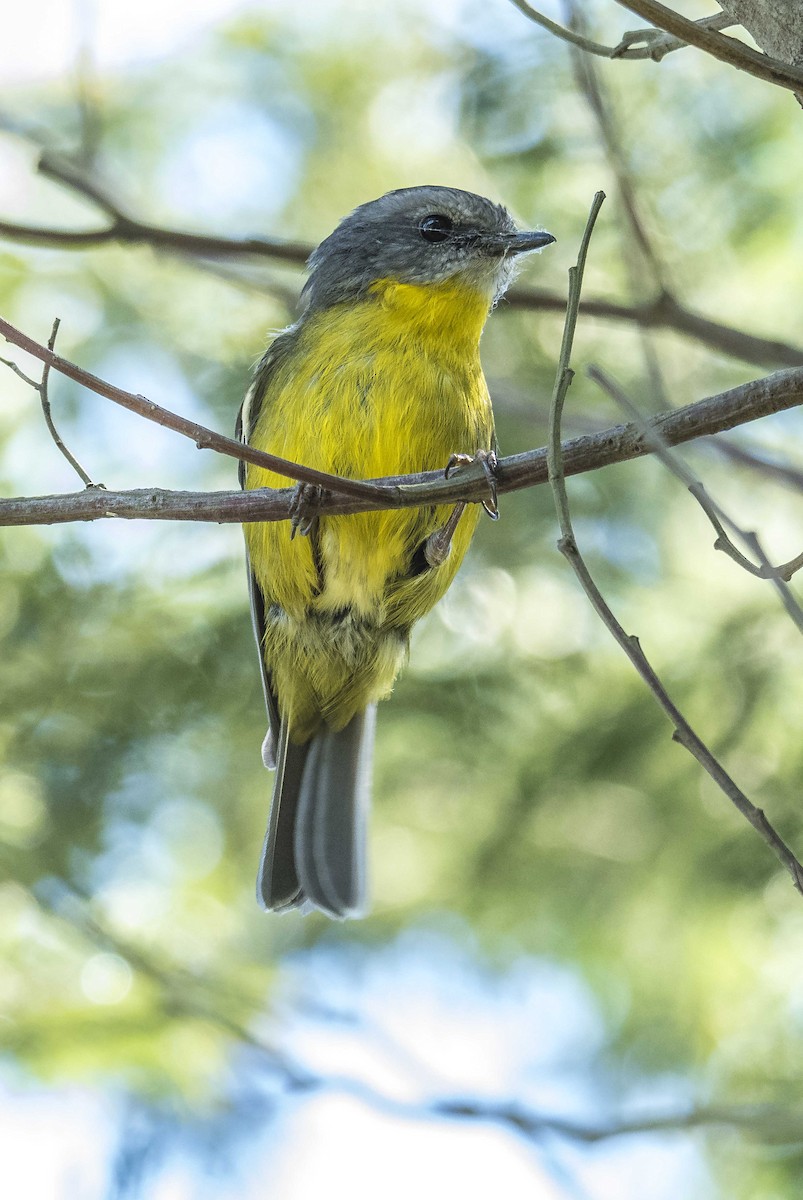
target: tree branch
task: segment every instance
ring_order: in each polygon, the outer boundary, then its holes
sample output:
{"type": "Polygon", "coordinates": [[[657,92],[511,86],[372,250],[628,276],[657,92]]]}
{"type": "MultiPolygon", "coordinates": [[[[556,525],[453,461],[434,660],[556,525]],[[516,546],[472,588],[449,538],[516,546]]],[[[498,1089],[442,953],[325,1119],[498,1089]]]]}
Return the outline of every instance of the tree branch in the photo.
{"type": "Polygon", "coordinates": [[[764,812],[752,803],[697,734],[674,703],[644,653],[637,636],[627,634],[600,592],[578,547],[573,528],[566,486],[560,429],[564,400],[573,377],[570,359],[585,257],[601,196],[599,192],[591,211],[575,267],[570,269],[569,299],[566,321],[550,411],[548,464],[550,484],[552,488],[561,534],[558,547],[571,566],[590,602],[674,726],[673,739],[686,748],[755,830],[789,873],[797,891],[803,896],[803,866],[769,821],[764,812]]]}
{"type": "Polygon", "coordinates": [[[128,392],[105,381],[54,353],[52,349],[41,345],[0,316],[0,335],[42,362],[83,386],[125,408],[191,439],[198,449],[209,449],[261,467],[287,477],[341,492],[346,495],[370,497],[384,507],[389,493],[370,484],[346,479],[297,464],[278,456],[259,451],[237,440],[224,436],[157,405],[146,397],[128,392]]]}
{"type": "Polygon", "coordinates": [[[66,248],[87,247],[113,242],[144,244],[179,254],[212,258],[267,257],[303,266],[312,251],[312,246],[299,242],[268,238],[232,238],[216,235],[198,234],[159,226],[139,220],[127,213],[98,181],[68,159],[45,150],[40,157],[38,169],[41,174],[92,203],[109,217],[107,225],[87,230],[56,229],[0,221],[0,236],[17,241],[39,245],[44,244],[66,248]]]}
{"type": "Polygon", "coordinates": [[[588,1146],[619,1137],[728,1126],[770,1145],[787,1143],[799,1135],[799,1113],[779,1104],[739,1105],[708,1105],[643,1113],[637,1116],[592,1120],[575,1119],[519,1104],[476,1097],[445,1098],[419,1102],[396,1099],[353,1077],[326,1075],[298,1063],[232,1013],[244,1004],[258,1010],[261,999],[233,995],[229,984],[194,971],[191,975],[158,961],[151,952],[120,936],[88,909],[87,899],[61,880],[51,879],[46,887],[38,886],[34,898],[42,910],[64,922],[73,934],[76,930],[90,945],[120,956],[157,988],[165,1011],[196,1021],[204,1021],[258,1056],[257,1061],[289,1093],[303,1094],[327,1091],[349,1095],[370,1107],[410,1121],[428,1118],[494,1123],[530,1142],[538,1142],[546,1133],[588,1146]]]}
{"type": "Polygon", "coordinates": [[[743,42],[710,28],[706,28],[667,7],[658,0],[615,0],[623,7],[633,12],[654,26],[704,51],[713,57],[764,81],[796,93],[803,91],[803,67],[787,64],[754,50],[743,42]]]}
{"type": "MultiPolygon", "coordinates": [[[[534,8],[525,0],[511,0],[515,7],[532,21],[559,38],[593,55],[605,58],[649,59],[660,61],[666,54],[685,47],[688,42],[676,37],[658,34],[654,29],[631,31],[624,34],[617,46],[610,46],[596,42],[574,30],[561,25],[534,8]],[[637,42],[645,42],[645,46],[637,46],[637,42]]],[[[697,24],[718,30],[729,27],[737,22],[726,13],[718,13],[700,20],[697,24]]]]}
{"type": "Polygon", "coordinates": [[[803,556],[798,556],[786,563],[776,566],[771,564],[756,534],[739,526],[708,493],[703,484],[694,477],[685,464],[662,440],[654,430],[650,430],[644,417],[619,385],[606,372],[592,365],[588,372],[589,376],[633,418],[642,430],[656,455],[672,474],[682,482],[697,501],[716,532],[715,548],[725,553],[743,569],[755,577],[772,580],[787,612],[800,632],[803,633],[803,611],[788,586],[788,582],[800,567],[803,556]],[[727,533],[725,525],[744,543],[758,559],[758,566],[738,550],[727,533]]]}
{"type": "MultiPolygon", "coordinates": [[[[341,479],[262,453],[170,412],[142,396],[123,391],[55,354],[0,318],[0,335],[76,382],[134,412],[192,439],[201,448],[210,448],[298,480],[317,482],[331,493],[324,500],[324,511],[330,515],[393,508],[482,500],[487,495],[487,482],[480,465],[460,469],[447,480],[441,471],[362,482],[341,479]]],[[[293,489],[260,489],[249,492],[176,492],[152,488],[127,491],[94,490],[60,495],[0,499],[0,527],[94,520],[107,517],[232,523],[288,520],[293,489]]],[[[655,416],[647,424],[666,445],[675,445],[712,435],[803,404],[803,369],[789,369],[749,382],[728,391],[655,416]]],[[[583,473],[652,453],[650,437],[635,421],[568,440],[561,446],[565,475],[583,473]]],[[[505,493],[543,484],[548,477],[546,447],[499,459],[497,478],[498,492],[505,493]]],[[[33,387],[38,386],[13,363],[8,364],[33,387]]]]}
{"type": "MultiPolygon", "coordinates": [[[[68,160],[48,152],[40,157],[39,171],[99,207],[111,219],[107,225],[93,230],[65,230],[0,221],[0,237],[26,244],[51,246],[66,249],[85,249],[110,243],[145,244],[157,250],[184,256],[218,260],[271,259],[303,266],[312,252],[313,245],[267,238],[234,238],[196,234],[139,221],[127,214],[100,183],[68,160]]],[[[803,366],[803,349],[780,341],[758,337],[705,318],[684,307],[672,296],[664,292],[645,304],[629,306],[601,299],[582,302],[581,313],[608,320],[629,322],[648,328],[669,328],[724,353],[766,367],[803,366]]],[[[547,290],[517,286],[508,291],[502,310],[508,307],[565,313],[565,297],[547,290]]],[[[238,278],[238,283],[255,286],[254,280],[238,278]]],[[[291,299],[285,294],[281,297],[288,303],[291,299]]]]}
{"type": "MultiPolygon", "coordinates": [[[[56,427],[52,415],[48,386],[51,367],[51,363],[45,363],[43,367],[40,384],[32,384],[39,394],[45,421],[54,443],[78,475],[82,482],[87,488],[103,487],[95,484],[77,459],[65,444],[56,427]]],[[[60,319],[56,317],[46,348],[53,353],[60,323],[60,319]]]]}
{"type": "MultiPolygon", "coordinates": [[[[661,293],[653,299],[637,305],[626,305],[609,300],[593,299],[581,301],[579,314],[608,320],[627,322],[651,329],[670,329],[730,356],[769,367],[803,365],[803,349],[778,340],[760,337],[709,319],[683,306],[670,293],[661,293]]],[[[520,309],[565,313],[566,304],[564,296],[540,288],[517,286],[507,293],[502,305],[520,309]]]]}

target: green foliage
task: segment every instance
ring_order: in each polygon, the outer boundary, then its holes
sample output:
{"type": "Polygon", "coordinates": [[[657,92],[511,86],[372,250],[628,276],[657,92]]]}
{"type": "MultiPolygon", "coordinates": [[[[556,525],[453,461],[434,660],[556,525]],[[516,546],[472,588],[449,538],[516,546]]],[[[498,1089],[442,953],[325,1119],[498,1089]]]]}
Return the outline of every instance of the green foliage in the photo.
{"type": "MultiPolygon", "coordinates": [[[[151,1096],[181,1093],[192,1104],[214,1103],[236,1027],[264,1009],[287,955],[322,939],[379,945],[412,922],[457,913],[494,970],[525,952],[568,963],[594,987],[609,1025],[602,1059],[614,1094],[657,1071],[687,1078],[694,1093],[723,1103],[785,1100],[803,1048],[795,975],[803,926],[801,903],[768,851],[672,738],[667,722],[586,604],[557,550],[552,500],[545,488],[504,498],[500,523],[483,523],[470,562],[440,609],[416,632],[409,669],[380,715],[375,797],[372,918],[345,931],[318,920],[265,918],[251,895],[270,784],[258,758],[264,723],[237,527],[104,525],[4,531],[0,544],[0,1014],[8,1057],[47,1078],[108,1077],[151,1096]]],[[[632,303],[655,291],[626,223],[597,127],[574,83],[566,51],[498,1],[494,21],[476,4],[452,22],[420,5],[337,8],[316,21],[255,6],[176,55],[93,80],[101,137],[92,167],[136,216],[185,228],[318,239],[353,205],[391,187],[433,181],[493,193],[556,234],[559,246],[527,266],[525,283],[563,291],[593,190],[613,192],[592,248],[585,293],[632,303]]],[[[794,847],[803,848],[800,644],[771,588],[712,551],[713,535],[693,501],[656,461],[643,461],[568,481],[579,541],[599,582],[691,721],[794,847]]],[[[799,197],[788,157],[800,116],[791,98],[686,50],[660,64],[604,63],[600,70],[650,234],[681,299],[719,321],[777,338],[797,339],[799,197]]],[[[259,264],[243,279],[142,247],[114,245],[81,252],[7,245],[0,252],[0,311],[44,341],[57,314],[63,355],[227,432],[268,331],[288,322],[297,272],[259,264]]],[[[581,317],[567,419],[571,431],[622,419],[582,375],[591,361],[610,368],[646,410],[685,403],[762,373],[673,334],[581,317]]],[[[53,408],[66,441],[94,475],[110,486],[235,487],[235,469],[54,378],[53,408]]],[[[561,321],[500,306],[483,341],[505,454],[541,444],[561,321]]],[[[704,447],[686,453],[708,487],[743,525],[760,530],[771,559],[799,553],[800,499],[704,447]]],[[[35,393],[4,373],[2,488],[11,495],[76,487],[45,432],[35,393]]],[[[768,1160],[745,1143],[711,1137],[711,1163],[724,1196],[789,1195],[799,1158],[768,1160]]],[[[3,100],[65,153],[75,149],[81,125],[68,81],[26,86],[3,100]]],[[[94,223],[98,215],[50,182],[20,183],[20,220],[67,226],[94,223]]],[[[736,441],[791,458],[800,418],[791,413],[733,435],[736,441]]],[[[27,143],[2,135],[25,180],[27,143]]]]}

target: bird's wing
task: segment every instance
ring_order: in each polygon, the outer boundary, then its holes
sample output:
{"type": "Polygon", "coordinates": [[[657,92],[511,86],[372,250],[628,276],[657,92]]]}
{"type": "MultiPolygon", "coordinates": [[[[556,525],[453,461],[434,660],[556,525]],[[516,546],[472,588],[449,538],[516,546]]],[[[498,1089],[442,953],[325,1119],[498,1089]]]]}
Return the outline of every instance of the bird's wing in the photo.
{"type": "MultiPolygon", "coordinates": [[[[247,548],[246,557],[252,625],[257,645],[262,682],[270,726],[270,731],[263,747],[263,757],[267,765],[276,765],[268,759],[274,759],[279,736],[280,720],[277,700],[263,653],[265,629],[265,601],[251,566],[247,548]]],[[[262,409],[273,368],[282,352],[276,344],[283,339],[277,339],[261,360],[252,385],[246,395],[236,418],[235,435],[238,440],[248,443],[262,409]]],[[[238,472],[240,485],[244,490],[246,481],[246,464],[240,460],[238,472]]]]}

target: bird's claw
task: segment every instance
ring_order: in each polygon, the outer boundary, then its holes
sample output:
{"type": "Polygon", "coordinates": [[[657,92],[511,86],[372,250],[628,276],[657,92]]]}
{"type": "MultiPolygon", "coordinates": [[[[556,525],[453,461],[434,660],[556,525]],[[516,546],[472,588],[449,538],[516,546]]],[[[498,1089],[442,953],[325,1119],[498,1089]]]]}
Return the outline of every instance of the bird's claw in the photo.
{"type": "Polygon", "coordinates": [[[452,454],[445,469],[445,478],[449,478],[450,474],[456,469],[477,462],[481,465],[485,475],[489,490],[489,495],[487,499],[481,501],[483,509],[494,521],[499,518],[497,480],[498,458],[494,450],[479,449],[474,455],[460,454],[452,454]]]}
{"type": "Polygon", "coordinates": [[[290,539],[294,539],[297,533],[304,537],[309,536],[314,530],[318,520],[320,507],[326,491],[319,485],[300,482],[296,485],[290,504],[290,539]]]}

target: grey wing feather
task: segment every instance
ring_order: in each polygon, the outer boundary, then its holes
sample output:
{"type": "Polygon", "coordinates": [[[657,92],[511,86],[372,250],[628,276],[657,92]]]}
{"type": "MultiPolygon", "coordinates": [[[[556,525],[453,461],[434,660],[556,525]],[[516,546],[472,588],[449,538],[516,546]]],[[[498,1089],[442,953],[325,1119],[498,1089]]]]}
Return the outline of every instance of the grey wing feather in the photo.
{"type": "Polygon", "coordinates": [[[294,842],[297,819],[297,804],[309,745],[297,746],[289,743],[286,725],[281,731],[273,792],[271,799],[270,814],[257,879],[257,899],[266,910],[283,911],[298,907],[304,903],[304,897],[295,864],[294,842]]]}
{"type": "Polygon", "coordinates": [[[250,565],[250,561],[246,550],[251,615],[254,634],[257,645],[263,689],[270,726],[263,747],[263,760],[266,766],[271,768],[276,766],[275,755],[276,749],[275,740],[279,730],[280,720],[277,700],[273,688],[263,652],[265,629],[265,613],[264,598],[250,565]]]}
{"type": "MultiPolygon", "coordinates": [[[[365,861],[375,707],[357,715],[340,732],[324,728],[303,746],[292,743],[280,718],[278,704],[263,651],[266,618],[265,599],[249,563],[248,569],[252,622],[257,645],[270,728],[263,747],[263,762],[276,769],[268,826],[257,881],[257,898],[265,908],[276,911],[318,909],[338,919],[360,916],[366,907],[365,861]]],[[[248,443],[263,404],[272,371],[293,343],[293,329],[273,343],[261,363],[236,420],[236,437],[248,443]]],[[[240,485],[245,487],[245,464],[240,462],[240,485]]]]}
{"type": "MultiPolygon", "coordinates": [[[[250,565],[250,558],[246,548],[246,557],[252,625],[257,645],[263,689],[270,725],[263,747],[263,760],[266,766],[275,766],[275,740],[278,734],[280,721],[277,702],[271,683],[263,652],[265,628],[265,605],[263,596],[250,565]]],[[[258,417],[264,397],[264,390],[267,380],[263,365],[270,355],[270,350],[260,366],[261,379],[257,379],[249,390],[238,412],[235,425],[235,438],[247,443],[258,417]]],[[[241,489],[245,487],[246,477],[245,472],[246,464],[241,460],[237,466],[241,489]]]]}

